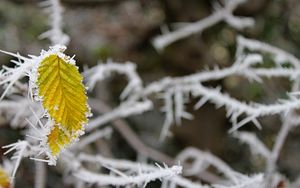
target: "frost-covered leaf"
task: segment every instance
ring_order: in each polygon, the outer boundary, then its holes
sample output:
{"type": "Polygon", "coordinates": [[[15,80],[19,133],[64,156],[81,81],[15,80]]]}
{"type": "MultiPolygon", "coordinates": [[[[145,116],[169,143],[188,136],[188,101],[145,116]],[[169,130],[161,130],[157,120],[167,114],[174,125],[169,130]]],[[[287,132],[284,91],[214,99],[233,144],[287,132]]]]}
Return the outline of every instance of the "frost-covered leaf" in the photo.
{"type": "Polygon", "coordinates": [[[79,72],[77,67],[68,60],[70,59],[66,56],[62,57],[57,54],[51,54],[45,57],[40,63],[38,69],[38,79],[37,77],[38,94],[42,99],[42,104],[49,114],[54,123],[48,136],[47,142],[53,156],[56,156],[61,150],[63,148],[77,138],[83,130],[83,126],[88,122],[87,116],[89,113],[89,108],[87,104],[87,98],[84,85],[82,83],[82,77],[79,72]]]}
{"type": "Polygon", "coordinates": [[[56,155],[60,152],[61,148],[62,147],[66,145],[70,144],[71,140],[70,135],[61,129],[57,126],[55,126],[52,130],[48,136],[48,137],[47,141],[50,149],[52,153],[52,154],[56,155]]]}
{"type": "Polygon", "coordinates": [[[0,167],[0,188],[9,188],[10,186],[10,182],[9,177],[6,172],[5,172],[3,168],[0,167]]]}

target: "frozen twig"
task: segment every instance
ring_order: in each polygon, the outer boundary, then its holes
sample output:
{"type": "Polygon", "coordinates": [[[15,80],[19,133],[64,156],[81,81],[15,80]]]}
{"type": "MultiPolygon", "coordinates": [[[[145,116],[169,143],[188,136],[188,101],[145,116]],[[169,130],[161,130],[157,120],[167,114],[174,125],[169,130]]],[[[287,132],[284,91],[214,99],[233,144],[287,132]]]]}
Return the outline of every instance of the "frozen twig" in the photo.
{"type": "Polygon", "coordinates": [[[163,34],[163,35],[155,37],[152,42],[153,42],[154,47],[158,50],[162,50],[167,46],[176,41],[184,38],[196,33],[200,33],[207,28],[208,28],[222,21],[224,21],[230,25],[231,26],[237,29],[241,29],[255,25],[254,24],[254,20],[251,18],[234,16],[233,13],[237,6],[245,2],[245,0],[232,0],[230,1],[225,1],[225,6],[222,8],[218,8],[214,13],[207,17],[201,20],[194,23],[186,24],[183,27],[176,30],[172,32],[163,34]]]}
{"type": "Polygon", "coordinates": [[[50,18],[49,21],[50,22],[49,24],[51,28],[50,30],[40,35],[40,38],[48,38],[51,42],[52,45],[58,45],[56,44],[67,45],[69,42],[69,36],[64,33],[62,29],[62,21],[63,17],[62,16],[63,12],[63,8],[61,5],[60,0],[43,0],[45,1],[40,4],[45,7],[47,7],[45,9],[46,13],[48,13],[50,18]]]}
{"type": "Polygon", "coordinates": [[[284,113],[288,112],[291,109],[300,109],[300,100],[292,96],[288,99],[284,100],[280,100],[280,102],[272,104],[245,103],[233,98],[226,94],[221,93],[219,88],[213,89],[205,87],[201,84],[195,85],[197,86],[191,85],[192,86],[187,86],[183,89],[188,91],[192,91],[194,96],[200,96],[204,97],[207,101],[211,101],[213,103],[217,105],[217,107],[225,106],[227,111],[227,116],[231,117],[231,121],[233,122],[233,126],[230,132],[232,132],[249,122],[253,122],[260,129],[260,125],[257,120],[258,117],[269,115],[284,113]],[[239,122],[237,122],[237,118],[243,113],[247,115],[247,117],[239,122]]]}
{"type": "Polygon", "coordinates": [[[32,119],[32,113],[28,110],[30,107],[38,111],[39,105],[36,104],[27,98],[26,97],[14,96],[10,96],[10,100],[2,100],[0,103],[0,114],[4,116],[10,123],[11,128],[22,128],[28,123],[24,120],[26,119],[32,119]]]}
{"type": "MultiPolygon", "coordinates": [[[[90,155],[82,154],[79,156],[79,160],[84,162],[88,162],[94,164],[98,164],[111,168],[119,170],[117,171],[137,172],[142,175],[145,174],[145,173],[154,177],[154,175],[167,175],[162,177],[162,181],[169,181],[176,185],[189,188],[208,188],[208,186],[201,185],[201,183],[196,183],[182,177],[178,175],[179,169],[181,173],[181,167],[179,166],[173,166],[171,169],[172,176],[170,176],[170,169],[166,168],[160,168],[159,166],[155,166],[147,164],[142,164],[125,160],[121,160],[105,158],[99,155],[95,156],[96,155],[90,155]],[[156,174],[156,172],[160,172],[160,174],[156,174]],[[175,169],[175,175],[174,173],[173,169],[174,171],[175,169]]],[[[122,181],[125,182],[132,181],[131,177],[128,180],[126,175],[122,177],[122,181]]],[[[107,177],[99,176],[95,176],[95,182],[98,182],[99,178],[105,178],[107,177]]],[[[107,179],[110,181],[113,179],[107,179]]]]}
{"type": "MultiPolygon", "coordinates": [[[[138,136],[123,119],[117,119],[111,122],[114,128],[118,131],[132,148],[140,155],[144,156],[161,163],[164,163],[170,166],[175,164],[175,160],[172,159],[172,158],[165,154],[153,148],[148,146],[142,142],[138,136]]],[[[106,113],[112,110],[109,106],[108,106],[102,101],[94,99],[90,99],[93,109],[100,113],[106,113]],[[98,105],[93,105],[93,104],[97,104],[98,105]]],[[[199,179],[203,179],[204,181],[209,182],[215,183],[218,182],[222,182],[221,178],[215,175],[205,171],[203,171],[198,175],[199,179]]],[[[182,181],[180,182],[185,186],[186,186],[190,184],[194,185],[194,187],[203,187],[201,186],[191,182],[189,182],[183,179],[178,178],[178,181],[182,181]],[[186,183],[187,185],[184,184],[186,183]]]]}
{"type": "MultiPolygon", "coordinates": [[[[283,100],[279,100],[275,103],[269,104],[247,103],[233,98],[228,95],[221,92],[219,87],[214,89],[202,86],[202,83],[213,80],[218,80],[233,75],[243,76],[251,81],[263,82],[263,78],[280,77],[287,77],[293,82],[299,77],[300,73],[299,60],[293,56],[282,50],[260,42],[240,37],[238,39],[238,48],[235,62],[230,67],[221,69],[217,67],[212,70],[204,71],[187,76],[171,78],[168,77],[158,81],[151,83],[143,88],[137,89],[122,104],[134,104],[141,100],[147,98],[152,94],[163,96],[165,104],[163,110],[166,114],[166,118],[162,131],[161,138],[167,137],[169,128],[173,123],[173,118],[179,124],[182,118],[192,119],[192,116],[184,110],[184,104],[189,101],[189,93],[192,93],[194,97],[202,97],[195,107],[196,109],[200,107],[205,103],[209,101],[217,105],[216,107],[225,106],[227,110],[227,114],[230,118],[234,126],[230,131],[234,131],[248,122],[253,122],[259,129],[261,126],[257,119],[259,117],[269,115],[284,113],[291,109],[300,109],[300,101],[295,95],[288,95],[288,99],[283,100]],[[262,57],[257,51],[267,52],[274,56],[275,66],[268,69],[258,67],[263,62],[262,57]],[[256,53],[243,54],[245,48],[256,51],[256,53]],[[288,62],[293,66],[290,68],[285,68],[282,62],[288,62]],[[245,114],[246,118],[237,123],[238,117],[245,114]]],[[[90,70],[88,75],[94,86],[94,82],[102,79],[97,79],[106,68],[122,73],[119,67],[126,67],[126,65],[119,65],[110,63],[106,66],[99,66],[99,69],[94,69],[90,70]]],[[[123,68],[126,75],[136,75],[133,77],[138,78],[134,69],[127,70],[123,68]]],[[[120,110],[121,106],[115,110],[120,110]]],[[[104,117],[99,120],[103,121],[104,117]]],[[[114,113],[110,113],[109,116],[114,113]]]]}
{"type": "Polygon", "coordinates": [[[127,103],[125,102],[121,104],[121,105],[110,112],[91,120],[87,128],[86,127],[86,132],[89,132],[100,126],[113,120],[121,117],[123,118],[134,115],[139,114],[140,114],[151,109],[152,109],[153,105],[151,101],[149,100],[144,100],[146,101],[136,102],[131,102],[127,103]]]}
{"type": "Polygon", "coordinates": [[[266,52],[275,55],[274,61],[280,64],[287,62],[291,63],[295,68],[299,68],[300,66],[300,61],[293,55],[281,49],[271,45],[257,40],[251,39],[246,38],[242,36],[238,36],[237,41],[238,39],[238,49],[236,55],[237,56],[241,55],[242,52],[245,48],[250,50],[255,51],[266,52]]]}
{"type": "Polygon", "coordinates": [[[136,185],[145,185],[149,182],[158,179],[169,179],[181,173],[183,167],[179,166],[174,166],[169,168],[167,167],[153,166],[149,168],[149,166],[144,167],[144,164],[135,164],[132,162],[123,161],[119,161],[112,159],[104,158],[100,156],[95,157],[91,156],[84,155],[80,155],[79,158],[82,161],[87,161],[100,164],[106,168],[112,171],[116,175],[112,174],[110,175],[100,174],[94,173],[90,171],[82,169],[75,173],[75,177],[76,177],[88,183],[94,183],[100,185],[113,185],[117,186],[136,185]],[[130,174],[127,174],[123,171],[124,169],[131,172],[130,174]],[[93,161],[89,160],[93,157],[93,161]]]}
{"type": "Polygon", "coordinates": [[[144,185],[144,186],[150,182],[159,179],[169,179],[173,177],[175,175],[181,173],[181,167],[179,166],[174,166],[170,168],[163,168],[153,172],[139,174],[134,176],[129,176],[119,175],[121,176],[106,175],[94,173],[83,169],[76,173],[75,176],[81,180],[86,182],[103,186],[106,185],[122,186],[131,185],[144,185]]]}
{"type": "Polygon", "coordinates": [[[84,149],[83,148],[91,143],[95,142],[95,141],[104,137],[110,137],[112,133],[112,129],[111,127],[108,127],[95,131],[87,136],[85,136],[79,140],[77,144],[72,146],[72,148],[80,149],[84,149]]]}
{"type": "Polygon", "coordinates": [[[240,131],[238,131],[234,133],[234,137],[238,138],[241,142],[246,144],[249,145],[250,149],[252,154],[258,154],[262,156],[266,159],[268,159],[271,154],[271,151],[257,138],[255,134],[248,132],[240,131]]]}
{"type": "Polygon", "coordinates": [[[220,69],[217,67],[213,70],[204,71],[193,74],[187,76],[177,77],[172,78],[168,77],[161,80],[156,81],[149,84],[140,92],[136,93],[132,96],[131,95],[131,100],[135,100],[138,98],[149,96],[149,95],[166,91],[170,88],[180,87],[191,84],[196,83],[201,83],[214,80],[218,80],[223,79],[229,76],[236,75],[242,76],[249,79],[249,80],[260,81],[265,77],[287,77],[293,80],[299,75],[300,71],[299,69],[291,68],[290,69],[279,66],[272,68],[268,69],[262,68],[254,68],[253,66],[262,64],[262,59],[261,55],[257,54],[250,54],[248,55],[243,55],[238,57],[231,67],[220,69]]]}
{"type": "Polygon", "coordinates": [[[192,159],[193,159],[193,164],[192,164],[190,169],[188,169],[190,175],[199,173],[204,169],[211,165],[217,169],[227,177],[230,181],[234,183],[238,183],[243,177],[244,176],[240,173],[235,172],[235,171],[224,162],[215,156],[207,152],[204,152],[199,150],[195,148],[190,147],[185,149],[178,155],[176,159],[182,162],[187,162],[187,160],[192,159]]]}
{"type": "MultiPolygon", "coordinates": [[[[165,78],[144,87],[135,65],[129,62],[124,64],[109,62],[105,64],[100,64],[85,72],[89,86],[92,90],[97,81],[101,81],[115,72],[127,76],[128,82],[120,97],[122,101],[119,106],[114,109],[98,110],[94,108],[101,116],[94,118],[87,127],[89,134],[81,139],[73,148],[74,150],[66,150],[60,155],[61,162],[66,164],[66,170],[80,180],[76,182],[78,187],[84,187],[84,183],[103,185],[129,186],[134,185],[145,185],[152,180],[161,179],[163,183],[162,187],[174,188],[178,186],[190,188],[202,188],[206,187],[223,188],[239,188],[254,187],[261,188],[264,180],[262,174],[247,176],[236,171],[214,155],[191,148],[185,150],[177,157],[186,163],[190,158],[194,159],[190,168],[186,169],[186,174],[195,176],[202,172],[207,171],[210,164],[224,175],[226,181],[217,185],[205,186],[198,182],[193,182],[181,176],[182,167],[174,164],[174,160],[168,156],[144,144],[125,122],[119,119],[146,112],[154,107],[149,95],[163,96],[164,104],[163,112],[167,113],[161,137],[168,135],[170,126],[174,123],[180,124],[182,118],[190,119],[193,117],[184,109],[191,97],[202,97],[195,107],[199,108],[208,101],[212,102],[218,107],[225,106],[228,116],[233,123],[232,132],[248,122],[253,122],[260,129],[260,124],[257,119],[262,116],[277,114],[282,114],[283,123],[271,152],[255,136],[249,133],[237,133],[237,137],[249,145],[254,150],[267,159],[266,180],[272,183],[276,168],[276,163],[285,140],[290,130],[300,122],[300,118],[294,114],[295,110],[300,108],[300,98],[293,94],[289,94],[286,100],[278,100],[272,104],[268,104],[245,102],[233,98],[221,91],[221,87],[211,88],[205,85],[204,82],[223,79],[233,75],[243,76],[249,80],[261,83],[265,77],[285,77],[294,82],[298,83],[300,72],[300,63],[296,57],[278,48],[255,40],[238,37],[238,46],[236,54],[236,61],[229,67],[221,69],[217,67],[213,69],[186,76],[173,78],[165,78]],[[112,131],[111,127],[91,132],[107,122],[112,122],[113,126],[137,152],[141,156],[164,162],[174,167],[149,165],[145,163],[141,164],[136,162],[105,158],[100,155],[88,155],[76,152],[100,138],[110,135],[112,131]],[[271,68],[259,68],[260,64],[263,62],[261,52],[271,53],[275,65],[271,68]],[[101,165],[111,174],[105,174],[101,171],[91,170],[88,166],[83,166],[81,162],[101,165]],[[293,66],[287,68],[283,65],[288,62],[293,66]],[[245,119],[238,122],[239,117],[246,115],[245,119]],[[244,54],[245,48],[251,51],[244,54]]],[[[50,156],[45,147],[45,138],[49,132],[50,119],[44,118],[48,120],[45,125],[40,121],[44,116],[36,113],[44,112],[38,108],[32,110],[34,122],[32,122],[29,115],[23,110],[25,106],[31,106],[30,102],[20,98],[17,104],[7,100],[0,102],[0,112],[8,114],[8,119],[12,119],[12,124],[17,124],[25,117],[30,126],[27,133],[38,132],[39,136],[27,134],[26,141],[21,141],[5,147],[9,149],[6,153],[16,150],[12,158],[16,160],[12,174],[12,182],[14,178],[22,157],[29,156],[40,162],[47,162],[52,166],[56,161],[52,158],[43,159],[50,156]]],[[[246,0],[224,0],[224,7],[218,6],[213,14],[198,22],[182,25],[174,31],[155,38],[153,43],[157,50],[162,50],[167,46],[176,41],[196,33],[200,33],[207,28],[223,21],[235,28],[240,29],[253,25],[254,21],[250,18],[244,18],[233,15],[233,11],[246,0]]],[[[35,80],[37,63],[40,57],[32,56],[28,59],[18,54],[3,52],[17,58],[16,67],[12,68],[4,67],[0,74],[0,85],[6,88],[0,99],[16,92],[19,84],[19,80],[25,76],[29,76],[31,82],[28,85],[29,96],[33,98],[34,85],[32,81],[35,80]]],[[[49,38],[52,44],[65,44],[69,43],[69,37],[63,33],[62,24],[62,17],[63,9],[59,0],[48,0],[43,3],[50,16],[50,30],[41,35],[42,38],[49,38]]],[[[35,188],[41,188],[45,187],[45,167],[43,163],[37,163],[35,188]]],[[[49,51],[65,49],[62,45],[49,51]]],[[[293,92],[299,91],[294,87],[293,92]]]]}
{"type": "MultiPolygon", "coordinates": [[[[290,120],[296,119],[297,115],[296,116],[296,112],[294,109],[290,109],[292,110],[288,111],[283,115],[282,116],[282,120],[283,122],[281,127],[276,138],[275,142],[270,155],[269,155],[266,168],[266,188],[273,185],[274,183],[276,184],[274,176],[275,174],[277,160],[278,160],[280,152],[287,137],[290,131],[294,126],[298,125],[297,122],[293,122],[290,120]]],[[[299,77],[298,77],[297,81],[293,83],[292,92],[294,92],[298,91],[300,86],[300,82],[299,77]]],[[[300,66],[300,64],[295,64],[295,66],[300,66]]]]}
{"type": "Polygon", "coordinates": [[[266,169],[266,188],[275,184],[279,182],[274,182],[275,178],[276,164],[279,157],[280,152],[287,137],[289,133],[293,126],[294,125],[288,122],[290,121],[288,121],[290,115],[288,113],[287,117],[285,117],[287,120],[286,122],[283,118],[283,122],[284,121],[279,131],[275,141],[274,145],[270,154],[268,157],[268,159],[266,169]]]}
{"type": "MultiPolygon", "coordinates": [[[[130,146],[139,154],[143,156],[146,156],[156,161],[158,161],[162,163],[166,163],[168,165],[173,165],[174,161],[168,156],[164,154],[159,151],[152,148],[146,145],[140,140],[138,136],[130,127],[126,122],[120,118],[115,118],[112,122],[113,127],[121,134],[130,146]]],[[[91,101],[91,105],[95,111],[96,110],[99,113],[109,113],[113,110],[112,109],[102,101],[95,99],[90,99],[91,101]]]]}
{"type": "Polygon", "coordinates": [[[5,90],[4,91],[1,95],[0,100],[1,100],[7,95],[9,91],[11,91],[13,87],[17,82],[19,80],[25,76],[27,76],[29,71],[34,65],[34,61],[33,61],[30,59],[22,56],[17,53],[18,54],[15,54],[8,52],[0,50],[1,53],[7,54],[14,57],[18,59],[18,61],[14,60],[10,61],[15,64],[15,67],[13,68],[3,66],[3,68],[0,72],[0,84],[1,86],[5,86],[5,90]]]}
{"type": "Polygon", "coordinates": [[[224,182],[223,184],[219,184],[219,183],[212,186],[212,187],[217,188],[242,188],[251,187],[262,188],[263,182],[263,174],[259,174],[251,176],[247,176],[242,174],[235,171],[229,166],[227,164],[217,157],[207,152],[204,152],[199,150],[195,148],[188,148],[184,150],[177,156],[177,160],[179,160],[185,164],[188,160],[192,160],[191,168],[187,169],[186,169],[189,173],[190,175],[194,175],[200,173],[201,171],[206,169],[210,165],[211,165],[217,169],[227,177],[230,181],[228,182],[224,182]]]}
{"type": "Polygon", "coordinates": [[[35,186],[33,187],[38,188],[45,188],[46,186],[47,169],[45,163],[41,162],[35,162],[35,186]]]}
{"type": "MultiPolygon", "coordinates": [[[[276,163],[278,159],[281,149],[289,132],[294,126],[299,125],[299,118],[294,109],[291,109],[282,114],[283,123],[275,141],[273,148],[268,158],[266,170],[266,176],[265,187],[275,186],[279,182],[274,182],[275,178],[276,163]]],[[[241,54],[244,49],[248,49],[253,51],[257,51],[269,53],[274,55],[274,61],[279,65],[288,62],[293,66],[295,70],[299,70],[300,65],[300,61],[293,55],[285,51],[278,48],[262,42],[255,40],[251,39],[247,39],[239,35],[238,40],[238,44],[237,57],[241,54]]],[[[292,91],[291,93],[297,92],[299,89],[299,74],[294,74],[290,73],[292,80],[296,80],[293,85],[292,91]]]]}
{"type": "Polygon", "coordinates": [[[241,182],[235,185],[228,186],[220,185],[215,185],[214,188],[261,188],[263,187],[264,179],[263,174],[256,174],[258,175],[254,175],[249,177],[244,178],[241,182]]]}
{"type": "Polygon", "coordinates": [[[134,93],[140,91],[142,87],[142,81],[136,71],[136,65],[130,62],[127,62],[123,64],[119,63],[115,63],[110,60],[105,64],[99,64],[90,69],[84,73],[87,79],[87,84],[89,88],[89,89],[93,89],[97,81],[100,81],[111,75],[111,74],[115,72],[119,74],[122,74],[126,76],[128,80],[128,83],[126,87],[123,91],[121,95],[121,99],[125,99],[127,97],[132,93],[134,93]]]}
{"type": "Polygon", "coordinates": [[[173,116],[174,112],[173,111],[173,101],[172,96],[173,98],[173,93],[169,91],[166,91],[164,94],[163,98],[164,100],[164,108],[163,106],[162,110],[165,114],[165,119],[161,133],[161,135],[160,140],[164,139],[169,133],[170,126],[172,125],[174,117],[173,116]]]}
{"type": "Polygon", "coordinates": [[[14,184],[14,180],[17,170],[20,165],[21,159],[27,155],[26,151],[27,145],[28,147],[28,142],[26,141],[17,141],[19,142],[15,143],[2,147],[2,148],[9,149],[4,153],[5,155],[15,150],[17,150],[16,151],[11,158],[11,159],[15,160],[14,167],[12,172],[11,177],[12,184],[14,184]]]}

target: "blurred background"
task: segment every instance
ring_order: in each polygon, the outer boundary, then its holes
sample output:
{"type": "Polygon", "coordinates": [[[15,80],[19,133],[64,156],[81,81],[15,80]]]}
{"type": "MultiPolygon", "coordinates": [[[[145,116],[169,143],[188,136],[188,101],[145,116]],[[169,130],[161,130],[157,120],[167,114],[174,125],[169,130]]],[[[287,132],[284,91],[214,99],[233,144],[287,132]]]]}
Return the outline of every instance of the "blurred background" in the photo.
{"type": "MultiPolygon", "coordinates": [[[[212,13],[212,7],[213,1],[205,0],[61,0],[65,9],[64,16],[64,31],[69,35],[71,40],[66,53],[71,55],[75,54],[77,63],[82,70],[86,67],[91,67],[108,59],[118,62],[132,61],[137,64],[137,69],[145,84],[158,80],[166,76],[181,76],[191,74],[208,67],[212,68],[213,66],[226,67],[230,66],[234,60],[236,44],[236,36],[239,34],[266,42],[283,49],[300,58],[300,0],[250,0],[235,11],[236,15],[253,17],[256,21],[255,27],[238,32],[223,22],[204,31],[201,35],[197,34],[177,42],[167,47],[163,53],[158,53],[151,44],[151,39],[161,33],[160,28],[163,24],[170,25],[177,22],[192,22],[204,18],[212,13]]],[[[144,143],[172,157],[176,156],[182,149],[191,146],[211,152],[230,164],[236,170],[247,173],[254,173],[264,169],[264,161],[258,157],[250,158],[250,150],[228,134],[231,123],[227,120],[224,108],[217,109],[211,104],[204,105],[200,110],[194,111],[192,106],[196,103],[189,104],[187,108],[194,116],[194,120],[184,120],[181,126],[173,125],[172,130],[173,136],[160,143],[159,137],[164,119],[164,114],[159,110],[163,102],[153,98],[156,106],[155,110],[144,114],[126,119],[131,128],[135,131],[144,143]]],[[[42,49],[48,49],[50,41],[38,39],[39,35],[48,30],[48,15],[40,8],[38,0],[0,0],[0,49],[12,52],[19,52],[24,55],[30,54],[38,55],[42,49]]],[[[224,80],[208,83],[212,86],[221,85],[224,90],[234,97],[242,100],[269,103],[285,96],[290,89],[289,79],[266,79],[264,84],[251,83],[239,77],[229,77],[224,80]]],[[[279,171],[286,175],[289,179],[294,180],[300,172],[300,127],[291,132],[282,150],[279,162],[279,171]]],[[[126,85],[126,81],[123,77],[117,76],[96,85],[95,91],[91,95],[104,101],[113,108],[119,104],[119,94],[126,85]]],[[[136,160],[136,153],[117,132],[114,132],[112,138],[97,144],[105,145],[107,149],[103,155],[136,160]]],[[[277,115],[259,119],[263,126],[261,132],[250,124],[241,129],[256,132],[266,145],[271,147],[281,124],[280,119],[277,115]]],[[[24,160],[17,174],[17,187],[32,187],[34,179],[32,161],[24,160]]],[[[6,145],[22,138],[22,130],[12,130],[2,117],[0,123],[0,146],[6,145]]],[[[47,187],[62,187],[60,174],[53,168],[48,173],[47,187]]],[[[11,66],[9,56],[0,54],[0,64],[11,66]]],[[[155,187],[155,183],[151,183],[147,187],[155,187]]],[[[5,151],[0,149],[0,156],[5,151]]]]}

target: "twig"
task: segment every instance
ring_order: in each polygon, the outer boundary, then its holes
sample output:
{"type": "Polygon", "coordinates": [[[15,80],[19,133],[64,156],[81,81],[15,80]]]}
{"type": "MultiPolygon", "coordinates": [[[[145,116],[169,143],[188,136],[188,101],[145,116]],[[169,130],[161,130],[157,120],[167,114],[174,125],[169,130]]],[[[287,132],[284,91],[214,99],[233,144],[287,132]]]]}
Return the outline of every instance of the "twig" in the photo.
{"type": "Polygon", "coordinates": [[[46,186],[47,169],[45,163],[41,162],[35,162],[35,186],[33,187],[38,188],[45,188],[46,186]]]}
{"type": "Polygon", "coordinates": [[[167,46],[176,41],[189,36],[193,34],[202,32],[203,30],[216,24],[219,22],[224,21],[226,22],[233,27],[237,29],[242,29],[246,27],[253,26],[255,21],[251,18],[247,18],[239,17],[233,15],[233,12],[239,4],[241,4],[246,1],[244,0],[231,0],[229,1],[225,1],[225,7],[215,11],[213,14],[201,20],[194,23],[187,24],[183,27],[179,29],[169,33],[164,34],[160,36],[155,37],[152,42],[154,46],[157,50],[162,50],[167,46]]]}
{"type": "MultiPolygon", "coordinates": [[[[133,148],[136,151],[140,154],[144,156],[149,157],[154,160],[162,162],[167,164],[168,165],[172,165],[174,164],[173,159],[158,151],[153,149],[153,148],[147,146],[142,142],[140,140],[136,134],[131,130],[125,121],[122,120],[117,117],[113,119],[112,124],[114,127],[123,137],[133,148]]],[[[90,103],[93,109],[99,112],[100,113],[107,113],[111,111],[111,108],[103,102],[99,100],[90,98],[89,100],[91,101],[90,103]]]]}
{"type": "MultiPolygon", "coordinates": [[[[139,154],[143,156],[148,157],[153,160],[158,161],[161,163],[164,163],[170,166],[174,165],[176,162],[174,159],[167,155],[155,149],[144,144],[140,139],[124,120],[123,120],[119,118],[111,122],[114,127],[123,137],[134,150],[139,154]]],[[[100,113],[109,113],[112,109],[102,101],[95,99],[90,98],[90,103],[94,110],[98,111],[100,113]]],[[[215,183],[224,181],[217,176],[209,172],[202,171],[204,172],[199,173],[198,178],[202,179],[205,181],[215,183]]],[[[189,168],[188,165],[187,168],[189,168]]]]}
{"type": "Polygon", "coordinates": [[[70,39],[68,35],[65,34],[62,30],[62,21],[63,17],[62,16],[63,12],[63,8],[60,3],[60,0],[46,0],[40,4],[45,7],[46,7],[45,10],[48,14],[49,13],[50,20],[50,24],[49,24],[51,28],[49,31],[47,31],[40,35],[40,37],[41,39],[48,38],[50,39],[52,45],[56,45],[59,44],[64,45],[68,44],[70,39]]]}

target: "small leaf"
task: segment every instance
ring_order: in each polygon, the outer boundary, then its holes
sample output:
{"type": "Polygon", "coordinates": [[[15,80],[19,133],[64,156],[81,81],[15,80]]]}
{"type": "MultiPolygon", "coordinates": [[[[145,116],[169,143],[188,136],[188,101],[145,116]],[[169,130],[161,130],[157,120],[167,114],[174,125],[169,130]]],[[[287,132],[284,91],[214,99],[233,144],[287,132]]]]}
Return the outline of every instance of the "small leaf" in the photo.
{"type": "Polygon", "coordinates": [[[60,152],[62,147],[67,145],[70,144],[71,140],[70,135],[69,135],[57,126],[55,126],[48,136],[47,141],[50,149],[53,155],[56,156],[60,152]]]}
{"type": "Polygon", "coordinates": [[[48,136],[47,142],[53,156],[57,156],[60,150],[77,138],[82,131],[84,125],[88,122],[87,115],[90,112],[87,104],[87,98],[84,85],[82,83],[83,79],[75,65],[69,63],[68,58],[62,58],[56,54],[51,54],[42,60],[38,68],[38,77],[37,81],[38,91],[38,95],[43,99],[42,102],[43,106],[48,112],[50,116],[54,121],[53,126],[48,136]]]}
{"type": "Polygon", "coordinates": [[[6,172],[5,172],[3,168],[0,167],[0,188],[9,188],[10,186],[10,182],[9,177],[6,172]]]}

